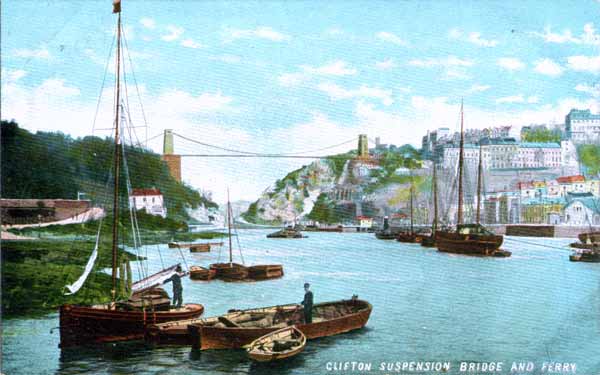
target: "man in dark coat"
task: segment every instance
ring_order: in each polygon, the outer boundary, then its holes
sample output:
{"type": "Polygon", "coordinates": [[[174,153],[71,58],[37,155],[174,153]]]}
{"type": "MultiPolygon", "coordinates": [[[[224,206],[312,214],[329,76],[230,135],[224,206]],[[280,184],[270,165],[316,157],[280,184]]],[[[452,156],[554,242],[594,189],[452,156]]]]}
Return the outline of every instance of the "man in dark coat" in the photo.
{"type": "Polygon", "coordinates": [[[173,305],[180,309],[182,302],[182,288],[181,275],[182,269],[179,264],[176,269],[176,273],[164,282],[172,282],[173,290],[173,305]]]}
{"type": "Polygon", "coordinates": [[[301,304],[303,305],[305,323],[312,323],[312,317],[313,299],[313,295],[312,291],[309,290],[310,286],[310,284],[305,282],[304,286],[305,292],[304,299],[301,304]]]}

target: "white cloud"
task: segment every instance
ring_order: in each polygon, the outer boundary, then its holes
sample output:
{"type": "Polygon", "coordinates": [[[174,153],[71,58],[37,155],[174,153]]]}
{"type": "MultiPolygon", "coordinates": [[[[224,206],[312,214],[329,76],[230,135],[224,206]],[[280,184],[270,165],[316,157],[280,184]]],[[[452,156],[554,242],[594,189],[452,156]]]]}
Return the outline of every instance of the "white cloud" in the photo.
{"type": "Polygon", "coordinates": [[[521,103],[525,102],[525,98],[522,94],[518,94],[518,95],[503,97],[496,99],[496,103],[500,104],[505,103],[521,103]]]}
{"type": "Polygon", "coordinates": [[[446,80],[452,80],[456,79],[459,80],[465,80],[473,78],[465,72],[464,69],[453,67],[451,67],[446,70],[445,75],[443,79],[446,80]]]}
{"type": "Polygon", "coordinates": [[[289,36],[273,29],[274,28],[262,26],[254,29],[226,29],[224,32],[224,38],[225,42],[231,42],[240,39],[256,38],[270,40],[270,41],[279,42],[290,39],[289,36]]]}
{"type": "Polygon", "coordinates": [[[539,102],[539,97],[537,96],[530,96],[526,98],[525,98],[523,94],[518,94],[518,95],[503,97],[496,99],[496,103],[500,104],[505,103],[524,103],[535,104],[539,102]]]}
{"type": "Polygon", "coordinates": [[[18,81],[22,78],[27,75],[27,72],[21,69],[13,70],[2,68],[0,71],[0,80],[4,83],[13,83],[18,81]]]}
{"type": "Polygon", "coordinates": [[[551,76],[557,76],[561,75],[563,71],[563,67],[559,64],[548,58],[544,58],[535,62],[535,71],[541,74],[551,76]]]}
{"type": "Polygon", "coordinates": [[[144,18],[140,19],[140,24],[142,24],[142,26],[148,29],[154,29],[156,26],[154,19],[150,18],[144,18]]]}
{"type": "Polygon", "coordinates": [[[298,72],[296,73],[286,73],[282,74],[277,78],[280,85],[285,87],[289,87],[296,86],[302,83],[308,78],[304,73],[298,72]]]}
{"type": "Polygon", "coordinates": [[[306,73],[318,75],[344,76],[349,75],[355,75],[358,71],[354,68],[349,66],[344,60],[338,60],[319,67],[305,66],[300,66],[306,73]]]}
{"type": "Polygon", "coordinates": [[[397,66],[393,59],[390,58],[383,61],[375,63],[375,67],[380,70],[388,70],[393,68],[397,66]]]}
{"type": "Polygon", "coordinates": [[[238,56],[234,55],[224,54],[225,55],[213,56],[209,57],[209,59],[214,61],[218,61],[229,64],[236,64],[241,62],[241,58],[238,56]]]}
{"type": "Polygon", "coordinates": [[[277,79],[280,85],[287,87],[297,86],[302,83],[310,80],[314,76],[345,76],[357,74],[357,69],[350,66],[344,60],[337,60],[318,67],[310,66],[306,65],[300,66],[301,70],[300,72],[283,73],[277,79]]]}
{"type": "Polygon", "coordinates": [[[568,66],[571,69],[577,71],[587,72],[595,74],[600,74],[600,56],[584,56],[580,55],[578,56],[571,56],[567,58],[568,66]]]}
{"type": "Polygon", "coordinates": [[[47,60],[51,58],[51,55],[49,51],[46,47],[42,47],[38,49],[18,49],[13,52],[14,57],[28,58],[41,59],[47,60]]]}
{"type": "Polygon", "coordinates": [[[507,70],[513,71],[514,70],[520,70],[525,68],[525,65],[520,59],[516,58],[504,57],[506,58],[502,58],[498,59],[497,64],[501,67],[507,70]]]}
{"type": "Polygon", "coordinates": [[[219,112],[224,111],[230,108],[230,105],[233,100],[231,97],[225,96],[220,92],[214,93],[203,93],[197,96],[195,96],[185,91],[174,89],[175,90],[170,90],[160,95],[157,101],[160,109],[161,108],[166,112],[177,114],[178,113],[186,113],[191,114],[196,113],[219,112]]]}
{"type": "Polygon", "coordinates": [[[596,84],[592,86],[585,84],[577,84],[575,88],[576,91],[583,92],[589,94],[593,97],[598,98],[600,97],[600,84],[596,84]]]}
{"type": "Polygon", "coordinates": [[[477,32],[471,32],[468,37],[467,41],[476,45],[484,47],[493,47],[497,45],[499,43],[495,40],[488,40],[481,38],[481,33],[477,32]]]}
{"type": "Polygon", "coordinates": [[[455,56],[451,55],[445,58],[437,58],[417,59],[413,59],[407,63],[412,66],[423,67],[429,67],[442,66],[447,67],[451,66],[468,67],[472,66],[474,63],[473,61],[465,59],[461,59],[455,56]]]}
{"type": "Polygon", "coordinates": [[[376,33],[376,37],[381,40],[387,42],[389,42],[396,45],[404,46],[408,46],[408,43],[398,36],[390,32],[383,31],[376,33]]]}
{"type": "Polygon", "coordinates": [[[164,41],[169,42],[177,40],[184,32],[184,28],[172,25],[167,25],[166,29],[169,33],[164,35],[160,38],[164,41]]]}
{"type": "Polygon", "coordinates": [[[483,92],[488,90],[492,87],[489,85],[480,85],[474,84],[476,85],[472,85],[470,89],[467,91],[470,93],[483,92]]]}
{"type": "Polygon", "coordinates": [[[449,29],[448,36],[449,38],[454,39],[458,39],[462,36],[462,32],[460,29],[454,28],[450,30],[449,29]]]}
{"type": "Polygon", "coordinates": [[[367,98],[378,99],[386,106],[392,105],[394,101],[392,98],[392,91],[363,85],[357,89],[352,90],[348,90],[339,86],[334,83],[321,83],[316,87],[320,90],[328,94],[332,100],[360,98],[367,98]]]}
{"type": "Polygon", "coordinates": [[[185,47],[195,49],[202,48],[203,46],[202,44],[193,40],[194,39],[189,39],[186,39],[182,40],[181,45],[185,47]]]}
{"type": "Polygon", "coordinates": [[[542,38],[547,42],[552,43],[569,43],[600,46],[600,35],[595,32],[594,23],[588,23],[584,25],[582,34],[578,37],[573,34],[570,29],[565,29],[560,33],[552,32],[551,27],[549,26],[545,27],[543,33],[537,32],[531,32],[531,34],[542,38]]]}

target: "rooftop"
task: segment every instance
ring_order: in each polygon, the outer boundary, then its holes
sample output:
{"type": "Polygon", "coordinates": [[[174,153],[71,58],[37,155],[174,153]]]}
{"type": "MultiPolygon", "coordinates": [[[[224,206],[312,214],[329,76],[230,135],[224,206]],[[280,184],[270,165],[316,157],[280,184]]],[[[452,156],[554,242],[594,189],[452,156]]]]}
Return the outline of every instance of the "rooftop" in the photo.
{"type": "Polygon", "coordinates": [[[576,109],[572,109],[567,116],[571,119],[595,119],[600,120],[600,114],[592,114],[590,110],[589,109],[583,110],[576,109]]]}
{"type": "Polygon", "coordinates": [[[153,196],[162,195],[161,191],[160,190],[155,188],[150,188],[152,189],[133,189],[131,196],[153,196]]]}
{"type": "Polygon", "coordinates": [[[521,148],[560,148],[560,144],[556,143],[548,142],[522,142],[520,145],[521,148]]]}
{"type": "Polygon", "coordinates": [[[556,180],[557,182],[562,183],[568,183],[581,182],[585,182],[585,177],[582,175],[576,175],[574,176],[566,176],[558,177],[556,180]]]}

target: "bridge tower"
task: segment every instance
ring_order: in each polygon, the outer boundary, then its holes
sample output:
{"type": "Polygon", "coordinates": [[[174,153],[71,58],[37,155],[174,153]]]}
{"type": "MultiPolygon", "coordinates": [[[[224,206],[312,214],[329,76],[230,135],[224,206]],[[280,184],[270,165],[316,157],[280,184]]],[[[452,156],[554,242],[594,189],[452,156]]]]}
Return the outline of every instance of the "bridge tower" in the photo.
{"type": "Polygon", "coordinates": [[[369,158],[368,138],[366,134],[361,134],[359,135],[358,144],[358,158],[369,158]]]}
{"type": "Polygon", "coordinates": [[[171,129],[164,129],[163,148],[163,153],[161,159],[166,163],[170,173],[173,178],[179,182],[181,182],[181,156],[174,153],[174,148],[173,133],[171,129]]]}

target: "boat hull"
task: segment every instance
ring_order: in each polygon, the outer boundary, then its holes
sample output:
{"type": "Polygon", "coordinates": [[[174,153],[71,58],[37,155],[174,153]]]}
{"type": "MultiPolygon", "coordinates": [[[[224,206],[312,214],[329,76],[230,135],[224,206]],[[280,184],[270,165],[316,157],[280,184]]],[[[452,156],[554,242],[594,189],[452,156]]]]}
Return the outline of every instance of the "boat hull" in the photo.
{"type": "Polygon", "coordinates": [[[167,311],[137,311],[109,310],[104,307],[68,305],[61,305],[59,312],[60,330],[60,340],[59,347],[64,348],[78,346],[95,345],[103,343],[143,339],[146,325],[199,317],[204,312],[204,307],[199,304],[186,304],[183,308],[167,311]]]}
{"type": "Polygon", "coordinates": [[[600,263],[600,252],[589,251],[585,251],[585,252],[578,253],[570,255],[569,260],[575,262],[599,263],[600,263]]]}
{"type": "MultiPolygon", "coordinates": [[[[217,327],[198,324],[191,324],[187,327],[190,332],[192,344],[193,348],[202,350],[219,349],[233,349],[240,348],[251,343],[260,337],[276,331],[281,328],[277,327],[256,328],[254,327],[247,328],[241,327],[217,327]]],[[[304,323],[296,324],[297,329],[301,331],[308,339],[313,339],[336,335],[360,329],[366,325],[372,311],[372,307],[368,302],[360,300],[352,300],[348,301],[342,301],[339,303],[360,304],[361,308],[359,311],[339,317],[311,323],[307,324],[304,323]]],[[[326,304],[320,304],[313,307],[316,308],[320,305],[328,305],[326,304]]]]}
{"type": "Polygon", "coordinates": [[[499,249],[503,242],[503,236],[497,235],[465,234],[453,232],[436,232],[435,240],[438,251],[443,252],[476,256],[493,256],[499,249]]]}
{"type": "Polygon", "coordinates": [[[422,235],[417,234],[413,233],[401,233],[397,235],[396,239],[398,242],[409,243],[421,243],[423,239],[424,236],[422,235]]]}
{"type": "Polygon", "coordinates": [[[306,336],[295,327],[286,327],[259,338],[251,343],[247,349],[248,355],[250,358],[258,362],[269,362],[289,358],[298,354],[304,350],[306,343],[306,336]],[[267,345],[280,338],[287,339],[297,339],[298,341],[295,347],[282,351],[275,351],[272,349],[264,349],[260,347],[263,345],[267,345]]]}
{"type": "Polygon", "coordinates": [[[259,281],[262,280],[266,280],[280,278],[284,276],[283,265],[258,265],[256,266],[250,266],[248,269],[248,276],[250,279],[259,281]]]}
{"type": "Polygon", "coordinates": [[[207,281],[212,280],[215,276],[217,272],[213,269],[208,269],[203,267],[193,266],[192,266],[189,271],[190,275],[190,279],[194,280],[198,280],[207,281]]]}
{"type": "Polygon", "coordinates": [[[421,243],[421,246],[426,247],[436,247],[435,235],[431,235],[429,236],[423,236],[421,243]]]}
{"type": "Polygon", "coordinates": [[[395,240],[397,236],[396,234],[390,232],[377,231],[375,232],[375,236],[377,239],[384,240],[395,240]]]}
{"type": "Polygon", "coordinates": [[[595,231],[593,232],[579,233],[578,237],[581,243],[585,244],[592,243],[600,243],[600,231],[595,231]]]}
{"type": "Polygon", "coordinates": [[[215,278],[228,282],[242,281],[248,279],[248,267],[235,263],[218,263],[210,265],[210,269],[216,271],[215,278]]]}

